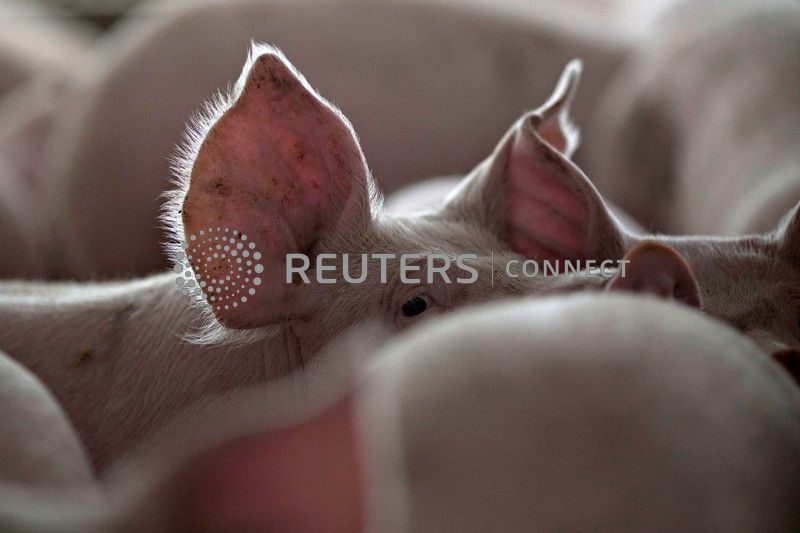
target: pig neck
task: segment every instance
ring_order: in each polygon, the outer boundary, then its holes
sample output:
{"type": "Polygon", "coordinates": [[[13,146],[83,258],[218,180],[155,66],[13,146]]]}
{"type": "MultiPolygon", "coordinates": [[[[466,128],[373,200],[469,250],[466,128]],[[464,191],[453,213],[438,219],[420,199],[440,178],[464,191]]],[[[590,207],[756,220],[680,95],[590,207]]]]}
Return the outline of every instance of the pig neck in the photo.
{"type": "Polygon", "coordinates": [[[146,432],[156,429],[187,405],[222,392],[282,375],[292,370],[285,332],[280,328],[265,341],[237,347],[196,345],[185,341],[181,334],[197,324],[199,312],[188,305],[174,283],[174,274],[164,274],[133,281],[98,284],[46,284],[0,283],[0,348],[35,372],[56,396],[75,425],[97,468],[101,468],[141,438],[146,432]]]}

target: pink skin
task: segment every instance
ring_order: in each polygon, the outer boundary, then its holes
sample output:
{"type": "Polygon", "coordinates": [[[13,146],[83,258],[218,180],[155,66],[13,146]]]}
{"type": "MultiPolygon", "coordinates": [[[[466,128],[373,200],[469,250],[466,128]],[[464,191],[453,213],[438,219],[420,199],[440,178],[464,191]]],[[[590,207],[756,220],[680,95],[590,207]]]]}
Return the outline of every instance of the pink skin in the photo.
{"type": "MultiPolygon", "coordinates": [[[[639,261],[651,267],[636,272],[639,286],[651,286],[652,292],[659,293],[657,280],[665,272],[675,272],[678,259],[688,265],[699,289],[703,311],[722,319],[751,337],[768,353],[797,348],[800,343],[800,299],[800,207],[795,206],[770,233],[735,237],[636,235],[622,226],[586,176],[574,163],[555,151],[551,151],[546,158],[538,158],[544,169],[536,174],[538,186],[525,196],[554,201],[543,210],[550,213],[552,223],[529,226],[512,241],[528,246],[529,258],[552,258],[554,253],[566,259],[620,259],[626,250],[643,241],[656,241],[673,248],[678,254],[663,254],[639,261]],[[642,283],[642,276],[649,277],[652,283],[642,283]]],[[[685,269],[679,268],[681,278],[687,278],[685,269]]],[[[537,213],[533,217],[544,219],[544,215],[537,213]]],[[[538,147],[546,149],[546,144],[540,143],[538,147]]]]}
{"type": "MultiPolygon", "coordinates": [[[[93,285],[6,284],[0,288],[0,318],[7,327],[0,334],[0,346],[35,372],[56,396],[73,422],[99,470],[126,452],[147,433],[160,430],[178,412],[193,404],[196,408],[229,391],[267,381],[301,368],[341,331],[367,318],[382,318],[400,329],[455,307],[501,297],[603,288],[606,280],[595,277],[523,280],[497,275],[494,286],[488,286],[491,252],[497,262],[526,258],[514,244],[524,242],[530,251],[550,250],[562,229],[573,235],[573,246],[555,249],[562,259],[618,258],[637,241],[646,240],[623,231],[585,175],[565,156],[576,148],[565,117],[578,75],[571,66],[549,103],[517,121],[490,156],[474,170],[441,209],[427,215],[393,218],[379,215],[369,196],[372,186],[352,130],[340,114],[308,86],[276,50],[257,47],[234,93],[201,128],[196,145],[186,147],[185,180],[165,209],[169,226],[181,239],[192,235],[182,222],[200,227],[237,222],[263,248],[272,284],[280,285],[282,252],[300,251],[313,256],[324,251],[429,251],[432,245],[449,253],[477,252],[481,282],[470,285],[377,283],[320,285],[303,283],[265,291],[269,298],[249,300],[245,314],[212,307],[212,331],[200,330],[209,338],[244,342],[206,347],[184,342],[179,333],[196,327],[202,313],[186,305],[170,274],[128,282],[93,285]],[[514,195],[537,198],[559,197],[568,209],[547,211],[566,220],[541,226],[542,232],[518,222],[525,211],[508,207],[514,195]],[[291,109],[289,121],[277,120],[265,131],[259,126],[277,109],[291,109]],[[428,302],[423,314],[408,316],[403,305],[416,297],[428,302]],[[321,136],[325,142],[302,145],[309,150],[302,159],[286,140],[302,143],[321,136]],[[235,134],[243,129],[262,136],[257,150],[235,134]],[[260,75],[272,72],[278,82],[259,87],[260,75]],[[308,123],[319,123],[330,135],[305,130],[308,123]],[[564,130],[560,136],[552,136],[553,114],[564,130]],[[550,136],[546,141],[537,128],[543,125],[550,136]],[[319,196],[313,183],[330,193],[319,196]],[[294,186],[311,194],[292,194],[294,186]],[[273,179],[253,179],[263,172],[273,179]],[[227,134],[242,142],[225,142],[227,134]],[[525,186],[526,176],[537,186],[525,186]]],[[[776,275],[792,271],[800,223],[790,219],[772,236],[736,241],[662,238],[683,255],[695,273],[704,310],[731,320],[745,332],[751,323],[778,337],[763,314],[724,315],[745,305],[739,298],[732,307],[730,289],[754,291],[738,276],[746,249],[764,254],[748,260],[767,263],[776,275]],[[731,285],[725,275],[743,285],[731,285]]],[[[684,300],[687,273],[674,252],[660,244],[655,256],[633,246],[628,255],[640,289],[670,296],[663,279],[673,279],[671,296],[684,300]]],[[[777,306],[772,280],[765,280],[763,296],[777,306]]],[[[188,499],[189,512],[199,500],[188,499]]],[[[246,505],[230,512],[249,512],[246,505]]]]}
{"type": "Polygon", "coordinates": [[[67,488],[89,483],[94,479],[86,453],[75,432],[57,401],[41,382],[30,371],[0,352],[0,444],[0,493],[11,484],[29,489],[40,488],[46,489],[67,488]]]}
{"type": "Polygon", "coordinates": [[[147,499],[146,504],[130,517],[140,527],[147,530],[176,529],[196,531],[260,530],[266,525],[279,531],[326,531],[345,532],[362,530],[364,522],[364,465],[361,457],[352,398],[345,398],[318,415],[285,428],[272,429],[223,441],[183,460],[147,499]],[[166,501],[171,511],[164,513],[166,501]]]}
{"type": "MultiPolygon", "coordinates": [[[[314,97],[311,88],[276,55],[262,55],[250,66],[243,93],[209,131],[192,166],[190,185],[184,200],[181,215],[187,242],[203,228],[219,226],[236,229],[248,236],[265,255],[264,262],[280,268],[288,252],[308,249],[340,214],[335,211],[350,198],[358,198],[353,192],[354,178],[366,184],[368,171],[352,130],[329,105],[314,97]],[[259,203],[249,202],[248,198],[259,198],[259,203]]],[[[269,283],[245,304],[231,309],[229,313],[215,313],[224,326],[240,329],[262,326],[284,315],[281,309],[270,306],[270,302],[286,298],[287,284],[269,283]],[[254,314],[252,309],[262,309],[270,315],[254,314]]],[[[192,266],[203,278],[231,276],[235,263],[221,259],[202,264],[195,258],[192,266]]],[[[360,204],[347,207],[362,213],[368,211],[365,195],[360,204]]]]}
{"type": "MultiPolygon", "coordinates": [[[[616,221],[610,210],[600,201],[595,201],[593,212],[606,221],[605,228],[613,245],[622,241],[627,249],[637,242],[652,240],[672,247],[677,253],[642,259],[642,264],[650,265],[649,274],[634,271],[635,279],[644,275],[650,279],[648,283],[637,282],[642,286],[652,285],[654,292],[659,293],[657,279],[667,272],[676,272],[680,279],[688,278],[682,263],[687,263],[699,289],[701,306],[704,312],[720,318],[751,337],[768,353],[797,348],[800,343],[800,301],[797,296],[800,285],[800,209],[796,206],[771,233],[728,238],[702,236],[690,237],[631,234],[616,221]]],[[[568,174],[578,187],[587,187],[588,179],[572,164],[568,174]]],[[[689,284],[682,285],[692,292],[689,284]]],[[[621,286],[631,286],[632,281],[621,286]]],[[[694,296],[686,296],[693,302],[694,296]]]]}

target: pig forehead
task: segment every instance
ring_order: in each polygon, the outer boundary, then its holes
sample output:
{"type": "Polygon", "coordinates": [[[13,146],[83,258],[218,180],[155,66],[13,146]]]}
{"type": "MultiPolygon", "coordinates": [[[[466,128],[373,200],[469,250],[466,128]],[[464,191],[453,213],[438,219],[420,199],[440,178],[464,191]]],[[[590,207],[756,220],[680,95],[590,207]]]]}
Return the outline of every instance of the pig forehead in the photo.
{"type": "Polygon", "coordinates": [[[387,217],[375,225],[370,239],[371,245],[380,247],[388,252],[401,253],[445,253],[453,255],[462,253],[489,254],[493,251],[507,249],[498,238],[487,228],[465,221],[454,221],[435,214],[430,216],[410,217],[387,217]]]}
{"type": "Polygon", "coordinates": [[[764,285],[768,284],[774,286],[779,283],[794,284],[800,283],[800,273],[786,260],[776,255],[749,251],[741,253],[712,253],[693,258],[688,258],[691,265],[700,280],[704,280],[708,283],[722,283],[740,285],[764,285]]]}

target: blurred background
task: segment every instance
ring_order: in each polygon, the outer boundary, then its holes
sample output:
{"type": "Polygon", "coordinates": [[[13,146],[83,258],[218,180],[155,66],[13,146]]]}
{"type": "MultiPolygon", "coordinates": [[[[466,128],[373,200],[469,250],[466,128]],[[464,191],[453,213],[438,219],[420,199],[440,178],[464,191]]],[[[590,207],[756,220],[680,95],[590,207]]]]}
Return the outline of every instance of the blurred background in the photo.
{"type": "Polygon", "coordinates": [[[550,93],[565,63],[576,56],[584,60],[584,78],[573,110],[585,136],[576,160],[591,174],[594,166],[592,145],[600,136],[592,120],[602,92],[629,53],[650,36],[658,15],[675,0],[179,0],[139,2],[135,0],[0,0],[0,276],[54,279],[109,279],[156,272],[167,266],[158,219],[162,193],[170,188],[170,158],[189,120],[216,91],[223,90],[238,76],[252,39],[278,45],[319,91],[341,108],[353,123],[375,176],[386,194],[429,176],[463,174],[484,158],[507,128],[522,112],[539,106],[550,93]]]}

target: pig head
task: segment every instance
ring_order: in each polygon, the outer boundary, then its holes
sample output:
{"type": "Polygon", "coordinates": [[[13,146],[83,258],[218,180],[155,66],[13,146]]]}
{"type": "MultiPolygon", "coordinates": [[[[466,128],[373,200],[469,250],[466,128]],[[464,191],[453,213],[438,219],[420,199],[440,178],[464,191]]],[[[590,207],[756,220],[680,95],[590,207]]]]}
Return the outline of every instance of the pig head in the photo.
{"type": "MultiPolygon", "coordinates": [[[[231,95],[213,101],[208,114],[193,125],[176,163],[178,187],[165,207],[164,218],[171,233],[171,251],[176,258],[188,257],[209,316],[207,338],[256,338],[282,330],[287,346],[304,359],[348,326],[378,313],[399,328],[463,304],[503,296],[603,286],[603,280],[588,276],[574,279],[512,278],[497,266],[510,259],[575,256],[584,259],[623,255],[626,236],[617,232],[613,220],[605,218],[604,203],[592,185],[557,181],[573,167],[568,158],[578,145],[578,134],[569,117],[569,107],[575,92],[581,68],[577,61],[568,65],[554,93],[544,105],[520,118],[502,139],[493,153],[469,174],[444,208],[418,217],[386,215],[354,130],[345,117],[311,87],[277,49],[256,44],[231,95]],[[469,284],[448,283],[439,276],[427,279],[428,256],[434,252],[450,258],[472,253],[471,265],[478,274],[469,284]],[[382,277],[372,253],[412,254],[420,274],[413,282],[402,280],[397,262],[388,263],[388,274],[382,277]],[[306,279],[286,279],[287,254],[303,254],[312,266],[306,279]],[[324,253],[337,262],[325,281],[316,277],[324,253]],[[213,234],[223,237],[203,250],[197,243],[213,234]],[[369,273],[361,283],[345,282],[345,274],[356,277],[363,271],[369,273]],[[250,290],[238,282],[244,277],[259,284],[250,290]],[[536,211],[552,202],[553,212],[536,211]],[[257,257],[259,265],[247,266],[257,257]]],[[[444,269],[454,278],[465,269],[452,264],[444,269]]]]}
{"type": "MultiPolygon", "coordinates": [[[[768,233],[731,237],[650,235],[633,233],[624,227],[579,167],[538,136],[530,136],[526,142],[532,142],[530,147],[517,153],[540,152],[539,158],[526,158],[524,164],[518,164],[512,155],[507,169],[508,176],[517,176],[524,190],[507,189],[492,195],[496,205],[518,215],[521,227],[504,226],[513,247],[525,256],[538,260],[623,259],[631,262],[626,276],[617,275],[606,288],[630,290],[671,297],[698,308],[722,320],[756,340],[767,352],[794,359],[800,336],[800,203],[788,212],[778,226],[768,233]],[[531,161],[538,161],[539,167],[527,168],[531,161]]],[[[464,205],[464,190],[447,200],[444,210],[454,216],[468,209],[464,205]]]]}

